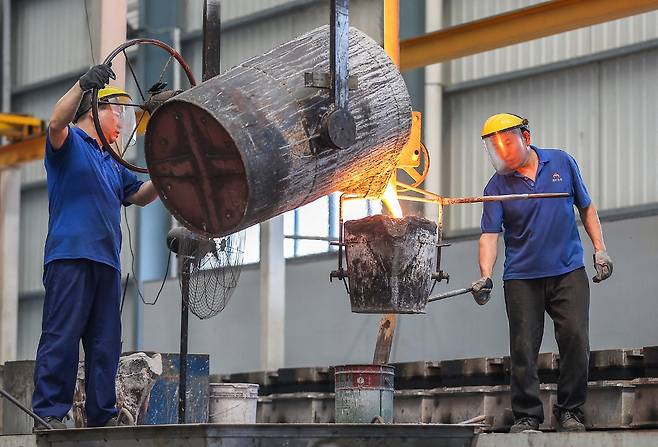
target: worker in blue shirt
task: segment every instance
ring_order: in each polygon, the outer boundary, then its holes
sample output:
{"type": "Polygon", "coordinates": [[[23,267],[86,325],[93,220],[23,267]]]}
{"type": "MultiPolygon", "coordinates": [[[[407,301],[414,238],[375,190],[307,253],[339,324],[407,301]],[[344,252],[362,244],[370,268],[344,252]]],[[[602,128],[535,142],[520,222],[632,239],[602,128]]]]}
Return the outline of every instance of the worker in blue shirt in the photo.
{"type": "Polygon", "coordinates": [[[582,407],[586,399],[589,357],[589,285],[584,266],[583,252],[573,206],[578,209],[583,225],[594,247],[595,283],[604,280],[612,274],[613,264],[607,253],[597,212],[590,198],[575,159],[562,150],[539,148],[531,145],[528,120],[513,114],[502,113],[487,118],[482,131],[483,143],[496,171],[484,189],[484,195],[546,193],[570,193],[568,198],[527,200],[484,203],[479,244],[479,265],[482,278],[473,284],[474,296],[486,295],[492,290],[485,287],[486,280],[490,279],[496,259],[499,234],[504,232],[505,258],[503,280],[510,339],[512,409],[516,420],[510,432],[537,431],[544,415],[539,395],[537,360],[544,329],[544,311],[552,318],[560,356],[560,369],[557,403],[554,409],[559,431],[584,431],[582,407]]]}
{"type": "MultiPolygon", "coordinates": [[[[33,411],[55,428],[66,428],[63,419],[72,406],[79,356],[79,344],[82,339],[85,356],[86,413],[88,426],[106,426],[117,425],[115,381],[121,346],[120,295],[121,206],[138,205],[143,206],[156,199],[157,193],[150,181],[142,182],[131,172],[119,164],[103,149],[91,116],[91,88],[99,89],[99,120],[107,142],[129,144],[127,136],[134,135],[134,108],[123,105],[131,99],[125,91],[106,86],[115,76],[110,66],[102,64],[93,67],[56,103],[48,126],[45,153],[49,207],[48,232],[45,247],[43,280],[45,291],[41,335],[37,351],[34,378],[33,411]]],[[[35,422],[35,429],[45,428],[35,422]]]]}

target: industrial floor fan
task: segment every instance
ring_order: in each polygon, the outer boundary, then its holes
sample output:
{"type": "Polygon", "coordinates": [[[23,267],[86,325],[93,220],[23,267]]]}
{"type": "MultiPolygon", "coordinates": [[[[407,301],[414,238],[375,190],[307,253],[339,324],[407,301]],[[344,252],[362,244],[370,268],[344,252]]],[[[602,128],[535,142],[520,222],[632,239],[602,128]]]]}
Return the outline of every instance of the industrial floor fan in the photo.
{"type": "Polygon", "coordinates": [[[188,319],[190,311],[200,319],[208,319],[218,314],[224,309],[237,286],[243,261],[245,235],[244,231],[220,238],[210,238],[195,233],[183,227],[176,227],[169,231],[167,238],[167,246],[178,257],[178,275],[182,298],[181,313],[180,362],[178,404],[178,424],[185,424],[186,400],[188,336],[188,319]]]}

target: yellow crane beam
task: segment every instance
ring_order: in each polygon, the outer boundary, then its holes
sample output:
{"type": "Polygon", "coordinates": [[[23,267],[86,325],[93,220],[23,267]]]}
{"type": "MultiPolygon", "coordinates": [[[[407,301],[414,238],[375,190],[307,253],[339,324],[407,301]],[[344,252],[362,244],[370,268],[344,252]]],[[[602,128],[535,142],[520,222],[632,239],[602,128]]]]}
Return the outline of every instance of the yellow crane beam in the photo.
{"type": "Polygon", "coordinates": [[[400,45],[400,65],[402,71],[409,70],[477,53],[613,20],[658,9],[658,0],[552,0],[525,8],[444,29],[402,41],[400,45]]]}
{"type": "Polygon", "coordinates": [[[0,147],[0,169],[35,160],[43,159],[45,152],[45,133],[3,146],[0,147]]]}

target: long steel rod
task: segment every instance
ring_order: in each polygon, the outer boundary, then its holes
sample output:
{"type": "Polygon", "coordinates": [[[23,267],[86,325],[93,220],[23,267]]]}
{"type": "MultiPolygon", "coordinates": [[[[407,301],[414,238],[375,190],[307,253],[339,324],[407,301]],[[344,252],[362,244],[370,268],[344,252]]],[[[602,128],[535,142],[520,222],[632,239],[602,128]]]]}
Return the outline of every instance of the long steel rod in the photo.
{"type": "Polygon", "coordinates": [[[431,302],[445,299],[461,295],[472,292],[472,287],[470,288],[466,288],[458,289],[441,294],[436,295],[428,299],[428,302],[431,302]]]}
{"type": "Polygon", "coordinates": [[[11,402],[38,422],[43,426],[50,430],[54,429],[50,424],[43,419],[25,406],[10,394],[4,390],[5,389],[0,388],[0,394],[5,398],[11,402]]]}
{"type": "Polygon", "coordinates": [[[178,406],[178,424],[186,424],[187,367],[188,347],[188,332],[189,310],[189,281],[190,269],[192,260],[188,258],[182,258],[183,267],[181,274],[181,288],[182,292],[181,309],[180,345],[179,362],[179,383],[178,406]]]}
{"type": "Polygon", "coordinates": [[[471,203],[502,201],[519,200],[546,198],[565,198],[570,196],[570,193],[545,193],[523,194],[494,195],[488,196],[460,197],[455,198],[443,197],[431,192],[399,182],[398,184],[412,191],[426,196],[427,198],[410,196],[398,196],[400,200],[416,201],[430,203],[439,203],[443,205],[449,205],[471,203]]]}
{"type": "Polygon", "coordinates": [[[565,198],[571,195],[568,193],[537,193],[535,194],[516,194],[502,195],[482,196],[472,197],[450,198],[441,198],[441,204],[446,205],[472,203],[488,202],[501,201],[524,200],[530,199],[551,198],[565,198]]]}

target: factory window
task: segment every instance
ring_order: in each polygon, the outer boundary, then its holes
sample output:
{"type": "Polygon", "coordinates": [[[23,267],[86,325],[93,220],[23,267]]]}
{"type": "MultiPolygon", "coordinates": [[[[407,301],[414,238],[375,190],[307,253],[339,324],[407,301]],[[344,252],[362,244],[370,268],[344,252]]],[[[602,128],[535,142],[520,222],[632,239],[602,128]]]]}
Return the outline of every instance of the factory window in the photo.
{"type": "MultiPolygon", "coordinates": [[[[339,228],[339,193],[335,193],[284,214],[284,229],[286,237],[284,250],[286,258],[326,252],[335,250],[336,246],[330,245],[330,241],[337,241],[339,228]]],[[[379,201],[372,201],[361,200],[345,202],[344,207],[344,220],[356,219],[381,212],[381,205],[379,201]]]]}
{"type": "MultiPolygon", "coordinates": [[[[290,211],[284,214],[284,232],[285,236],[284,249],[285,258],[289,258],[337,250],[336,246],[330,245],[330,241],[338,241],[339,215],[339,193],[335,193],[319,199],[295,210],[290,211]]],[[[358,219],[369,215],[381,213],[382,207],[380,201],[359,200],[344,202],[344,220],[358,219]]],[[[244,248],[244,264],[259,262],[259,224],[246,229],[244,248]]]]}

